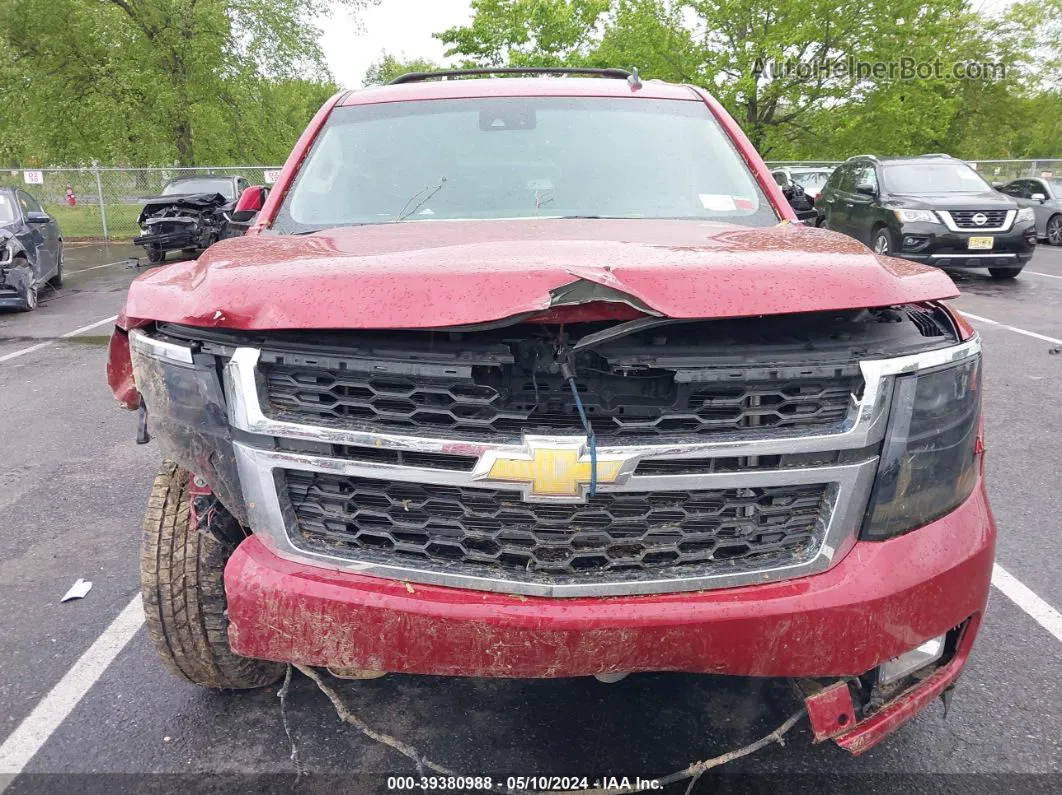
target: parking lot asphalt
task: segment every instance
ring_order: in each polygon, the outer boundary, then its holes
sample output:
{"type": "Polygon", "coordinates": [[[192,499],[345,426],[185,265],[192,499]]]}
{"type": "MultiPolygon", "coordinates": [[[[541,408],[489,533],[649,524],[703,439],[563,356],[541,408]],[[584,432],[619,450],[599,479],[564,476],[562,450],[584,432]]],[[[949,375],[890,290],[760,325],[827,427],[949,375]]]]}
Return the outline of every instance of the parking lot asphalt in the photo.
{"type": "MultiPolygon", "coordinates": [[[[0,314],[0,721],[0,792],[84,792],[204,790],[389,792],[387,775],[416,775],[414,764],[344,724],[314,683],[296,674],[286,705],[292,743],[285,732],[276,688],[240,693],[208,692],[176,680],[165,671],[132,607],[138,592],[137,552],[142,511],[160,458],[153,445],[134,445],[135,416],[116,407],[104,379],[107,336],[135,271],[127,267],[128,246],[68,248],[66,287],[44,293],[37,312],[0,314]],[[86,599],[60,604],[61,596],[79,576],[94,582],[86,599]],[[3,777],[19,757],[27,761],[18,780],[3,777]],[[116,635],[112,621],[126,620],[116,635]]],[[[1056,611],[1061,608],[1062,512],[1062,250],[1042,246],[1019,280],[1003,283],[978,272],[952,274],[963,295],[954,303],[984,335],[988,488],[1000,530],[997,562],[1040,602],[995,589],[980,638],[946,715],[937,703],[882,744],[858,759],[830,745],[813,746],[805,723],[792,730],[787,742],[725,766],[702,778],[694,792],[761,784],[785,789],[1062,792],[1062,640],[1056,611]]],[[[590,680],[519,681],[390,676],[369,682],[334,682],[350,709],[374,727],[418,748],[423,754],[465,775],[656,776],[748,743],[776,727],[796,706],[785,683],[659,673],[633,676],[613,685],[590,680]]]]}

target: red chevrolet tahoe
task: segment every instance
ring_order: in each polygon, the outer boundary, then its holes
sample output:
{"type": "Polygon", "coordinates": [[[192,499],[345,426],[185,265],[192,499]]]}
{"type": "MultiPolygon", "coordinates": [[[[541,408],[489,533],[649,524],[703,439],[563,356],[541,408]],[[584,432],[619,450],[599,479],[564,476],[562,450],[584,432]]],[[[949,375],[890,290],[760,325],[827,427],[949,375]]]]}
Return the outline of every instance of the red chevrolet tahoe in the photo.
{"type": "Polygon", "coordinates": [[[164,659],[177,674],[206,687],[251,688],[273,683],[291,662],[358,679],[390,672],[485,677],[619,677],[630,672],[675,671],[795,679],[802,690],[814,735],[860,753],[952,687],[970,652],[988,596],[996,530],[983,484],[980,338],[942,301],[958,293],[943,272],[873,253],[848,237],[799,225],[759,156],[728,113],[704,91],[602,69],[596,75],[500,78],[410,75],[388,86],[338,94],[311,121],[246,236],[216,243],[200,259],[155,269],[134,281],[110,344],[109,384],[167,456],[147,509],[141,565],[147,623],[164,659]]]}

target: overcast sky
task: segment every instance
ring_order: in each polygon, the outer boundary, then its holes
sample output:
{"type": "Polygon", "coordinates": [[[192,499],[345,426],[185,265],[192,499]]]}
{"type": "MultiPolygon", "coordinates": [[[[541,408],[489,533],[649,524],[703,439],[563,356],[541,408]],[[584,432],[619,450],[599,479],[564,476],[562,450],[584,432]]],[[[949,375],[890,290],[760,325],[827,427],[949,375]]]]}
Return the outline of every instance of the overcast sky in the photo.
{"type": "Polygon", "coordinates": [[[334,14],[322,24],[324,35],[321,43],[329,65],[338,83],[347,88],[360,88],[366,69],[385,51],[401,58],[423,57],[442,62],[444,48],[431,34],[467,22],[471,19],[470,0],[382,0],[377,6],[367,8],[359,14],[363,29],[358,29],[350,15],[341,12],[334,14]]]}

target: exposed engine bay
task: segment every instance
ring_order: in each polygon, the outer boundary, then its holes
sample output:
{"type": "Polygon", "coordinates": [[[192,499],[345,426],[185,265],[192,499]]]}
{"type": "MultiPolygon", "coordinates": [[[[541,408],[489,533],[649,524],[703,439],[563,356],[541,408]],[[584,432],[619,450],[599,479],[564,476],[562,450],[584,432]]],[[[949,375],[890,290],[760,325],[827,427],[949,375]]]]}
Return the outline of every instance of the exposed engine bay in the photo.
{"type": "Polygon", "coordinates": [[[157,196],[147,200],[138,218],[143,234],[133,240],[134,244],[145,248],[149,262],[155,263],[163,261],[167,251],[178,250],[191,254],[204,250],[214,243],[228,236],[229,218],[228,214],[234,203],[220,193],[157,196]]]}

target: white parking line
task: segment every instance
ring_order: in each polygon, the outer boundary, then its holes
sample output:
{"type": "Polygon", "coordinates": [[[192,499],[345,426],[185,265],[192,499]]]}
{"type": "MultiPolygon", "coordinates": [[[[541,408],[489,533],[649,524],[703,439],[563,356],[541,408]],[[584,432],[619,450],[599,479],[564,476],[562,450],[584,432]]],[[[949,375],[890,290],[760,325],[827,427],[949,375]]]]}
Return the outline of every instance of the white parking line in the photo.
{"type": "MultiPolygon", "coordinates": [[[[34,352],[53,345],[57,340],[53,339],[24,348],[4,355],[0,355],[0,363],[8,361],[34,352]]],[[[117,315],[115,315],[63,334],[57,339],[65,339],[76,336],[82,333],[117,320],[117,315]]]]}
{"type": "Polygon", "coordinates": [[[1058,345],[1062,345],[1062,339],[1052,337],[1023,329],[970,313],[962,310],[958,310],[962,315],[975,321],[990,325],[994,325],[1007,330],[1033,338],[1058,345]]]}
{"type": "Polygon", "coordinates": [[[1042,272],[1024,270],[1023,273],[1028,274],[1045,277],[1049,278],[1062,279],[1062,275],[1042,273],[1042,272]]]}
{"type": "Polygon", "coordinates": [[[144,623],[144,613],[139,593],[121,612],[55,686],[37,705],[0,747],[0,794],[4,791],[72,711],[144,623]]]}
{"type": "Polygon", "coordinates": [[[1062,614],[1038,596],[1026,586],[997,564],[993,566],[992,584],[1015,604],[1049,632],[1062,643],[1062,614]]]}

